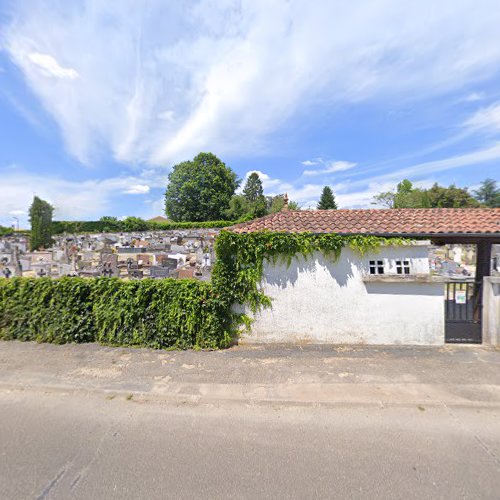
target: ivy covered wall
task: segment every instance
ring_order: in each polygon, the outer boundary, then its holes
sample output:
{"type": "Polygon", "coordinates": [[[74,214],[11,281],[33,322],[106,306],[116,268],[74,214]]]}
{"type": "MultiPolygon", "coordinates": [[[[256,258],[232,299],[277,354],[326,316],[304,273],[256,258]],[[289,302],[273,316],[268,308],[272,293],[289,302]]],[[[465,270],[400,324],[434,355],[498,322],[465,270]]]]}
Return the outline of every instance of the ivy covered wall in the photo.
{"type": "Polygon", "coordinates": [[[264,259],[289,259],[298,254],[307,255],[320,250],[330,259],[336,260],[346,245],[360,253],[375,250],[385,243],[395,244],[403,241],[384,238],[303,233],[296,234],[263,232],[245,235],[222,230],[216,241],[217,259],[211,282],[172,279],[128,281],[111,278],[26,278],[0,279],[0,338],[59,343],[74,342],[98,342],[115,345],[161,348],[221,348],[229,345],[243,324],[250,326],[250,317],[232,312],[232,306],[236,303],[247,305],[253,310],[272,305],[259,286],[262,276],[264,259]]]}

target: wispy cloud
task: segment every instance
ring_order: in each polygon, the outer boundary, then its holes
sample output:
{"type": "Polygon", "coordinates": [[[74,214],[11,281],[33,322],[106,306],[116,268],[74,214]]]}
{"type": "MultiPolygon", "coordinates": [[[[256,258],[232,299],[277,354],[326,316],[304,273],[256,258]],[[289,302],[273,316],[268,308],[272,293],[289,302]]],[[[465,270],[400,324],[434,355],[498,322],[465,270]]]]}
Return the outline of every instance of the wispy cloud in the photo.
{"type": "Polygon", "coordinates": [[[451,0],[408,2],[397,0],[364,1],[362,5],[330,0],[310,2],[277,0],[272,2],[261,0],[187,2],[166,2],[159,0],[76,0],[69,2],[36,0],[12,3],[12,22],[4,28],[2,45],[22,71],[30,87],[59,125],[69,150],[82,161],[89,161],[102,150],[109,151],[120,161],[134,163],[143,161],[166,166],[208,148],[223,156],[230,154],[244,155],[264,149],[267,137],[297,111],[305,110],[310,102],[347,103],[388,96],[392,99],[430,96],[451,91],[494,74],[500,63],[498,29],[500,14],[496,0],[451,0]]]}
{"type": "Polygon", "coordinates": [[[466,96],[462,99],[465,102],[476,102],[484,100],[486,97],[484,93],[482,92],[472,92],[466,96]]]}
{"type": "Polygon", "coordinates": [[[479,110],[465,122],[465,128],[474,131],[479,131],[489,133],[498,134],[500,131],[500,102],[497,102],[487,107],[483,108],[479,110]]]}
{"type": "Polygon", "coordinates": [[[338,172],[349,170],[356,166],[356,163],[345,161],[339,161],[325,160],[321,158],[318,158],[314,160],[307,160],[301,163],[306,166],[322,165],[322,168],[314,169],[308,169],[304,170],[303,175],[306,176],[312,176],[323,175],[338,172]]]}
{"type": "Polygon", "coordinates": [[[72,80],[78,78],[79,76],[78,72],[72,68],[63,68],[51,55],[35,52],[28,54],[28,58],[41,72],[45,76],[53,77],[72,80]]]}
{"type": "Polygon", "coordinates": [[[122,192],[125,194],[145,194],[149,193],[150,189],[151,188],[147,185],[141,184],[134,184],[129,187],[122,192]]]}

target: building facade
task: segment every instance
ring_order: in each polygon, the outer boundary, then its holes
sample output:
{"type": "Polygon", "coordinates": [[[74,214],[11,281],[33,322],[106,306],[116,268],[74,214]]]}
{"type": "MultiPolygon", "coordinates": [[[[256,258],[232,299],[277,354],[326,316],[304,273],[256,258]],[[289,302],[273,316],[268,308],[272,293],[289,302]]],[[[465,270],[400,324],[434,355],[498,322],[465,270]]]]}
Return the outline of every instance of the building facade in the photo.
{"type": "Polygon", "coordinates": [[[497,345],[500,340],[500,280],[491,275],[495,273],[492,245],[500,243],[500,209],[391,209],[387,210],[348,210],[286,211],[232,227],[232,231],[245,234],[257,231],[327,233],[407,238],[407,245],[381,246],[379,252],[361,255],[346,247],[335,262],[319,251],[307,257],[296,256],[289,265],[287,261],[265,262],[261,287],[272,300],[272,307],[254,314],[251,332],[244,336],[245,342],[300,342],[344,344],[441,345],[445,343],[488,343],[497,345]],[[454,256],[461,245],[469,252],[474,249],[475,263],[459,269],[436,264],[436,246],[454,245],[454,256]]]}

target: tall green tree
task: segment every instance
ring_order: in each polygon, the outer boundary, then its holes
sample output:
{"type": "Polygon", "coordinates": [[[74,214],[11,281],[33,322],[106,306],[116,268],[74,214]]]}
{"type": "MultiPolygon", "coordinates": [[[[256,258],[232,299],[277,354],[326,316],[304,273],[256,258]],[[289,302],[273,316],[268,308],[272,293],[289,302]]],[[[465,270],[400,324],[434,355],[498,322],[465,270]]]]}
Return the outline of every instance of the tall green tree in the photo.
{"type": "Polygon", "coordinates": [[[263,185],[261,180],[257,172],[252,172],[249,176],[247,180],[243,190],[243,194],[250,203],[255,202],[258,198],[263,196],[263,185]]]}
{"type": "Polygon", "coordinates": [[[228,209],[231,198],[239,184],[236,174],[212,153],[200,153],[191,161],[186,161],[175,165],[168,177],[169,182],[165,195],[166,214],[174,221],[191,221],[195,222],[217,220],[221,220],[228,209]]]}
{"type": "Polygon", "coordinates": [[[319,210],[338,209],[333,192],[329,186],[324,186],[317,208],[319,210]]]}
{"type": "Polygon", "coordinates": [[[250,209],[250,215],[253,217],[260,217],[266,214],[267,210],[266,203],[266,199],[264,195],[262,182],[257,172],[252,172],[249,176],[243,190],[243,196],[248,202],[250,209]]]}
{"type": "Polygon", "coordinates": [[[54,208],[47,202],[35,196],[29,210],[29,217],[31,225],[30,244],[31,251],[43,248],[47,248],[51,246],[52,242],[52,219],[54,208]]]}
{"type": "Polygon", "coordinates": [[[495,208],[500,207],[500,187],[497,186],[497,181],[488,178],[482,181],[479,188],[473,192],[474,197],[481,203],[488,207],[495,208]]]}

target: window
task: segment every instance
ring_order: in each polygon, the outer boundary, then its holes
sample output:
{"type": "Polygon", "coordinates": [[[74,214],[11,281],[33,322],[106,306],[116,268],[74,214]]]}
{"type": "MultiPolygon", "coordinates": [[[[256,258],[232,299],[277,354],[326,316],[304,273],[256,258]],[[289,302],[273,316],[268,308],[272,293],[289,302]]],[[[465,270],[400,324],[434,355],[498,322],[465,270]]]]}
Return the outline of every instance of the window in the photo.
{"type": "Polygon", "coordinates": [[[369,271],[371,275],[377,275],[384,274],[384,264],[382,260],[373,260],[369,261],[369,271]]]}
{"type": "Polygon", "coordinates": [[[396,260],[396,270],[397,274],[402,274],[409,275],[410,273],[410,265],[409,260],[396,260]]]}

